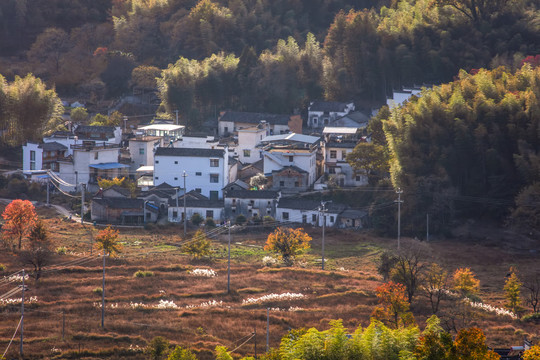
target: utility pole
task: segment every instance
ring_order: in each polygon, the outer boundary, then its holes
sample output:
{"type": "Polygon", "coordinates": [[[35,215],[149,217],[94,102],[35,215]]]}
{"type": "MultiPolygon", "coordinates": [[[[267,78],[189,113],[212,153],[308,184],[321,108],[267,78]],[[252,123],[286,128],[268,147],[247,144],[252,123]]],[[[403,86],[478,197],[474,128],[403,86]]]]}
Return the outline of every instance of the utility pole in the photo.
{"type": "Polygon", "coordinates": [[[178,125],[178,116],[179,110],[177,109],[173,111],[176,113],[176,125],[178,125]]]}
{"type": "Polygon", "coordinates": [[[25,271],[23,268],[22,273],[22,285],[21,290],[22,288],[21,307],[21,322],[20,329],[21,327],[20,340],[20,357],[24,359],[23,349],[24,329],[24,304],[25,284],[25,271]]]}
{"type": "Polygon", "coordinates": [[[47,192],[47,196],[46,205],[48,208],[50,205],[50,194],[49,196],[50,188],[50,175],[48,175],[47,182],[47,190],[46,188],[47,192]]]}
{"type": "Polygon", "coordinates": [[[327,213],[326,204],[331,201],[322,202],[321,200],[321,208],[320,206],[319,210],[321,213],[323,218],[322,233],[322,270],[324,270],[325,266],[325,236],[326,216],[326,211],[327,213]]]}
{"type": "Polygon", "coordinates": [[[143,225],[146,225],[146,203],[149,201],[147,200],[146,199],[143,203],[143,225]]]}
{"type": "Polygon", "coordinates": [[[426,216],[426,242],[429,242],[429,213],[427,213],[426,216]]]}
{"type": "Polygon", "coordinates": [[[65,340],[65,310],[62,310],[62,340],[65,340]]]}
{"type": "Polygon", "coordinates": [[[231,237],[231,224],[229,220],[228,225],[228,263],[227,282],[227,292],[229,295],[230,291],[230,265],[231,259],[230,255],[231,237]]]}
{"type": "Polygon", "coordinates": [[[397,201],[398,207],[398,221],[397,240],[397,246],[399,251],[400,249],[400,211],[401,203],[403,202],[401,199],[401,195],[403,192],[399,187],[396,191],[396,194],[398,194],[398,200],[395,200],[396,203],[397,201]]]}
{"type": "Polygon", "coordinates": [[[254,358],[257,359],[257,338],[256,327],[254,327],[254,334],[253,332],[254,336],[254,358]]]}
{"type": "Polygon", "coordinates": [[[124,125],[124,133],[128,132],[127,131],[127,125],[128,117],[126,116],[123,117],[124,125]]]}
{"type": "Polygon", "coordinates": [[[101,327],[104,328],[105,308],[105,271],[106,257],[108,256],[106,253],[104,248],[103,251],[103,270],[102,289],[102,310],[101,323],[101,327]]]}
{"type": "Polygon", "coordinates": [[[269,318],[269,314],[270,308],[267,308],[267,320],[266,343],[266,352],[268,353],[270,349],[269,346],[269,327],[270,323],[269,318]]]}
{"type": "Polygon", "coordinates": [[[83,224],[84,220],[84,204],[85,200],[86,184],[84,183],[82,183],[81,194],[81,224],[83,224]]]}
{"type": "Polygon", "coordinates": [[[186,203],[186,197],[187,193],[186,184],[186,179],[187,175],[185,169],[182,174],[184,186],[184,198],[183,196],[184,216],[184,239],[188,238],[187,237],[187,222],[186,203]]]}
{"type": "Polygon", "coordinates": [[[177,219],[178,217],[179,211],[178,196],[178,187],[175,188],[176,192],[176,203],[177,219]]]}

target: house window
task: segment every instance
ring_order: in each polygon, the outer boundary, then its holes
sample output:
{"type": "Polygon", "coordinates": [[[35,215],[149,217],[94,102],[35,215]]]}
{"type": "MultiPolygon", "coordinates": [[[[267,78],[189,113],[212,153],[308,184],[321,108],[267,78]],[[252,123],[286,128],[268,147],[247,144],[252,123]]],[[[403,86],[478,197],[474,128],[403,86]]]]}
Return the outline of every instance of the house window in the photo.
{"type": "Polygon", "coordinates": [[[175,161],[174,164],[178,164],[178,161],[175,161]]]}
{"type": "Polygon", "coordinates": [[[299,187],[299,183],[297,180],[295,183],[295,187],[299,187]]]}
{"type": "Polygon", "coordinates": [[[219,174],[210,174],[210,183],[218,183],[219,181],[219,174]]]}
{"type": "Polygon", "coordinates": [[[155,163],[158,164],[159,164],[159,160],[155,160],[155,163]]]}
{"type": "Polygon", "coordinates": [[[200,176],[203,174],[200,172],[196,172],[195,174],[196,176],[200,176]]]}
{"type": "Polygon", "coordinates": [[[317,117],[313,117],[313,124],[317,124],[318,122],[318,118],[317,117]]]}
{"type": "Polygon", "coordinates": [[[218,167],[219,165],[219,159],[210,159],[210,167],[218,167]]]}
{"type": "Polygon", "coordinates": [[[284,212],[283,211],[282,216],[284,220],[288,220],[289,218],[289,214],[288,212],[284,212]]]}
{"type": "Polygon", "coordinates": [[[228,127],[224,127],[224,133],[228,133],[228,127]]]}
{"type": "Polygon", "coordinates": [[[174,177],[174,180],[178,180],[178,177],[174,177]]]}
{"type": "Polygon", "coordinates": [[[289,162],[293,162],[294,158],[294,156],[289,156],[289,162]]]}
{"type": "Polygon", "coordinates": [[[361,181],[361,176],[360,175],[356,175],[355,179],[356,179],[357,182],[361,181]]]}
{"type": "Polygon", "coordinates": [[[30,159],[31,161],[35,161],[36,155],[35,157],[36,153],[36,152],[32,150],[30,152],[30,159]]]}
{"type": "Polygon", "coordinates": [[[329,167],[329,174],[336,174],[336,168],[334,167],[329,167]]]}
{"type": "Polygon", "coordinates": [[[330,153],[330,158],[332,159],[336,159],[337,155],[337,151],[335,150],[331,150],[330,153]]]}
{"type": "Polygon", "coordinates": [[[35,162],[31,162],[30,165],[30,170],[36,170],[36,164],[35,162]]]}
{"type": "Polygon", "coordinates": [[[213,211],[214,210],[207,210],[206,213],[206,218],[212,218],[212,220],[214,216],[213,211]]]}
{"type": "Polygon", "coordinates": [[[334,216],[330,216],[330,222],[333,223],[334,221],[334,216]]]}
{"type": "Polygon", "coordinates": [[[178,217],[178,211],[173,211],[172,214],[172,218],[175,219],[178,217]]]}
{"type": "Polygon", "coordinates": [[[271,201],[268,201],[267,204],[267,206],[271,206],[271,201]]]}
{"type": "Polygon", "coordinates": [[[284,187],[284,181],[280,181],[279,183],[280,187],[284,187]]]}
{"type": "Polygon", "coordinates": [[[159,180],[159,176],[158,178],[156,175],[155,180],[159,180]]]}
{"type": "Polygon", "coordinates": [[[97,160],[99,156],[99,152],[95,152],[94,155],[94,159],[97,160]]]}
{"type": "Polygon", "coordinates": [[[232,199],[232,204],[235,205],[236,205],[236,199],[232,199]]]}
{"type": "Polygon", "coordinates": [[[202,191],[201,188],[195,188],[195,192],[199,193],[199,195],[202,191]]]}
{"type": "Polygon", "coordinates": [[[250,150],[243,150],[243,156],[246,157],[250,157],[250,150]]]}
{"type": "Polygon", "coordinates": [[[346,155],[347,155],[345,150],[342,150],[342,154],[341,157],[342,155],[342,160],[345,160],[346,159],[346,155]]]}
{"type": "Polygon", "coordinates": [[[218,200],[219,196],[219,195],[218,191],[210,191],[210,200],[218,200]]]}
{"type": "Polygon", "coordinates": [[[144,148],[139,148],[139,153],[140,155],[144,155],[145,153],[144,148]]]}
{"type": "Polygon", "coordinates": [[[316,214],[312,214],[312,222],[317,222],[317,215],[316,214]]]}
{"type": "Polygon", "coordinates": [[[307,222],[307,215],[303,214],[302,217],[302,222],[305,223],[307,222]]]}

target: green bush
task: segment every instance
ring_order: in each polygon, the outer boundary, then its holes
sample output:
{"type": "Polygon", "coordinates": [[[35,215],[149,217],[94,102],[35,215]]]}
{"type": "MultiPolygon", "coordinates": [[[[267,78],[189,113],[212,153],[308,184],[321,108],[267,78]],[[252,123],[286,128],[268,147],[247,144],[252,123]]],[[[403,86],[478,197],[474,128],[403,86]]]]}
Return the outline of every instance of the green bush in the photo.
{"type": "Polygon", "coordinates": [[[243,215],[241,214],[237,216],[235,220],[235,224],[242,225],[247,221],[246,217],[243,215]]]}
{"type": "Polygon", "coordinates": [[[208,227],[215,227],[216,225],[213,219],[214,218],[207,218],[205,222],[205,225],[208,227]]]}
{"type": "Polygon", "coordinates": [[[139,270],[134,273],[133,277],[139,278],[150,277],[154,276],[154,273],[151,271],[143,270],[139,270]]]}
{"type": "Polygon", "coordinates": [[[6,266],[4,264],[0,264],[0,272],[4,272],[6,270],[6,266]]]}
{"type": "Polygon", "coordinates": [[[257,216],[253,216],[250,221],[253,224],[258,225],[262,224],[263,220],[261,217],[257,216]]]}
{"type": "Polygon", "coordinates": [[[523,316],[521,320],[524,322],[531,322],[540,323],[540,313],[534,313],[530,314],[523,316]]]}
{"type": "Polygon", "coordinates": [[[93,288],[92,292],[97,295],[102,295],[103,291],[104,290],[100,287],[98,287],[94,289],[93,288]]]}
{"type": "Polygon", "coordinates": [[[204,220],[200,214],[196,213],[194,213],[191,218],[192,225],[199,226],[204,220]]]}
{"type": "Polygon", "coordinates": [[[61,246],[56,249],[56,253],[59,255],[65,255],[67,252],[67,248],[65,246],[61,246]]]}

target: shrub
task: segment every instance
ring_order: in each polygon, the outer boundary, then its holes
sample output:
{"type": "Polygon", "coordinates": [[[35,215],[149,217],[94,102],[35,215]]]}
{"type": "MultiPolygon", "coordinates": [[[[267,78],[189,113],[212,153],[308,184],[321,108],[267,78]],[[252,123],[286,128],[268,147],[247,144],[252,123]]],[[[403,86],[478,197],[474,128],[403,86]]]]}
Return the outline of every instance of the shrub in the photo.
{"type": "Polygon", "coordinates": [[[294,229],[284,229],[278,227],[274,232],[268,235],[267,241],[264,250],[279,254],[286,265],[291,266],[295,257],[310,248],[310,243],[312,239],[302,228],[294,229]]]}
{"type": "Polygon", "coordinates": [[[200,214],[198,213],[194,213],[191,218],[192,225],[199,226],[204,220],[200,214]]]}
{"type": "Polygon", "coordinates": [[[246,217],[243,215],[241,214],[237,216],[235,220],[235,224],[242,225],[247,221],[246,217]]]}
{"type": "Polygon", "coordinates": [[[4,264],[0,264],[0,272],[4,272],[6,270],[6,266],[4,264]]]}
{"type": "Polygon", "coordinates": [[[257,216],[253,216],[250,221],[253,224],[258,225],[262,224],[262,221],[264,221],[260,218],[262,217],[257,216]]]}
{"type": "Polygon", "coordinates": [[[215,222],[214,222],[213,218],[207,218],[205,222],[205,225],[208,227],[212,227],[212,228],[216,226],[215,222]]]}
{"type": "Polygon", "coordinates": [[[453,275],[454,289],[458,290],[464,295],[470,295],[475,294],[478,292],[480,281],[476,278],[474,274],[470,268],[460,268],[455,271],[453,275]]]}
{"type": "Polygon", "coordinates": [[[67,252],[67,248],[65,246],[61,246],[56,249],[56,253],[59,255],[65,255],[67,252]]]}
{"type": "Polygon", "coordinates": [[[97,295],[102,295],[103,291],[104,290],[100,287],[98,287],[94,289],[93,288],[92,292],[97,295]]]}
{"type": "Polygon", "coordinates": [[[139,270],[134,273],[133,277],[138,278],[150,277],[154,276],[154,273],[151,271],[141,270],[139,270]]]}
{"type": "Polygon", "coordinates": [[[211,244],[203,230],[199,229],[196,233],[192,239],[187,241],[182,247],[182,251],[189,254],[195,259],[211,255],[211,244]]]}
{"type": "Polygon", "coordinates": [[[521,320],[524,322],[531,322],[540,323],[540,313],[534,313],[530,314],[523,316],[521,320]]]}

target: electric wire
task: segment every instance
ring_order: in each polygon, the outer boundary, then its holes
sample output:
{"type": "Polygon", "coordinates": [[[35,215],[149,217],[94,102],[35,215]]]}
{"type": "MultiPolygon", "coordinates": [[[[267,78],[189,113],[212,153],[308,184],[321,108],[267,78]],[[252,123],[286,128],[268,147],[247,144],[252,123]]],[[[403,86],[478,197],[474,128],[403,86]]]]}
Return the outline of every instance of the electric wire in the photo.
{"type": "Polygon", "coordinates": [[[19,322],[15,331],[8,345],[1,358],[2,359],[4,359],[7,352],[15,337],[17,333],[22,322],[23,317],[21,315],[19,322]]]}
{"type": "Polygon", "coordinates": [[[241,344],[234,349],[227,352],[229,354],[236,351],[237,350],[251,340],[255,335],[255,333],[252,333],[250,337],[241,344]]]}

